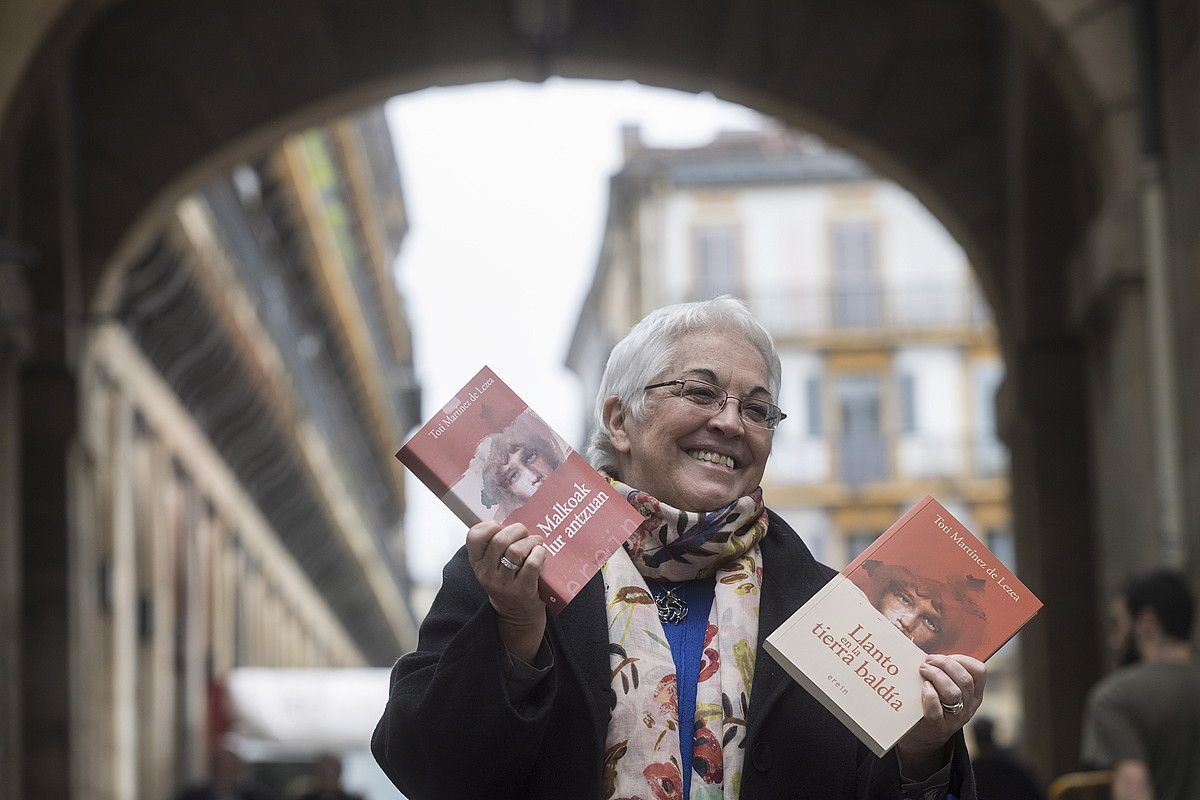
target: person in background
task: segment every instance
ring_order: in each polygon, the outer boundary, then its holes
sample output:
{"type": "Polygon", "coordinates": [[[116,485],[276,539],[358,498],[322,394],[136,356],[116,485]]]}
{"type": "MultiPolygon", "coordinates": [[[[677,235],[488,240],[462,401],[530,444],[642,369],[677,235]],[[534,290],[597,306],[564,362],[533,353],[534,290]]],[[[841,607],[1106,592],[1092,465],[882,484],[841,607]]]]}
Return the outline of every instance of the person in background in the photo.
{"type": "Polygon", "coordinates": [[[210,780],[201,784],[187,787],[176,796],[177,800],[265,800],[266,796],[263,790],[254,784],[242,759],[232,750],[221,748],[212,755],[210,766],[210,780]]]}
{"type": "Polygon", "coordinates": [[[1137,662],[1121,666],[1094,686],[1088,696],[1084,718],[1081,760],[1088,768],[1113,769],[1113,796],[1115,800],[1193,800],[1200,797],[1200,668],[1193,656],[1189,641],[1193,623],[1194,599],[1183,575],[1165,568],[1131,580],[1121,598],[1124,608],[1126,642],[1112,642],[1117,653],[1137,653],[1137,662]]]}
{"type": "Polygon", "coordinates": [[[342,764],[340,759],[336,756],[331,754],[325,754],[317,759],[311,778],[310,790],[300,796],[300,800],[362,800],[361,796],[344,791],[341,785],[342,764]]]}
{"type": "Polygon", "coordinates": [[[441,589],[421,627],[418,646],[393,667],[389,699],[373,736],[372,751],[387,775],[411,800],[589,800],[638,797],[647,800],[773,800],[786,797],[937,800],[975,800],[974,783],[961,729],[981,705],[986,679],[985,665],[964,655],[928,655],[921,667],[923,717],[890,753],[878,759],[760,648],[763,640],[837,573],[816,561],[794,529],[766,507],[760,485],[776,428],[786,417],[778,406],[782,367],[771,336],[738,300],[726,298],[662,308],[645,317],[611,352],[596,403],[596,430],[587,457],[609,480],[614,498],[625,498],[646,520],[561,613],[551,617],[537,594],[537,579],[548,554],[541,536],[518,524],[479,523],[466,532],[466,544],[446,565],[441,589]]]}
{"type": "Polygon", "coordinates": [[[1043,795],[1032,775],[1014,754],[995,740],[995,723],[991,718],[977,715],[971,727],[975,744],[972,754],[972,760],[979,800],[1043,800],[1043,795]]]}

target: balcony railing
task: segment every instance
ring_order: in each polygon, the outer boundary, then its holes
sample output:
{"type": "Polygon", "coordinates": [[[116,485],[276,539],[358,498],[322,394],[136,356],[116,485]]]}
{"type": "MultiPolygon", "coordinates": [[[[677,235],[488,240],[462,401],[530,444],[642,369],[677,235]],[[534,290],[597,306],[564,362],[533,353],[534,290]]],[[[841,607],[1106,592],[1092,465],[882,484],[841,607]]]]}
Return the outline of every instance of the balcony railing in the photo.
{"type": "Polygon", "coordinates": [[[789,435],[781,429],[774,442],[770,470],[771,479],[778,482],[809,484],[834,482],[855,485],[877,482],[939,478],[959,479],[1003,477],[1007,469],[1007,451],[994,437],[973,432],[959,435],[941,434],[893,434],[877,433],[821,436],[789,435]]]}
{"type": "Polygon", "coordinates": [[[751,295],[751,304],[757,316],[776,335],[812,334],[839,331],[870,331],[978,328],[990,325],[992,321],[990,311],[979,289],[973,285],[934,283],[906,283],[899,287],[857,291],[829,289],[795,289],[790,291],[755,293],[751,295]]]}

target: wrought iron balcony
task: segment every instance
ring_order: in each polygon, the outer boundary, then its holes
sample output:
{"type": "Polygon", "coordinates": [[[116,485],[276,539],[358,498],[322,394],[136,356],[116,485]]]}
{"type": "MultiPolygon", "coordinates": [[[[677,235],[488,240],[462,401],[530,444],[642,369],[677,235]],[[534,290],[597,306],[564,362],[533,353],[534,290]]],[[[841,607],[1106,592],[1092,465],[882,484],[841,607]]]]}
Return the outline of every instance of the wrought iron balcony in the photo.
{"type": "Polygon", "coordinates": [[[751,303],[760,320],[777,336],[806,335],[856,331],[867,332],[961,329],[976,330],[992,324],[990,310],[981,292],[974,284],[917,282],[912,280],[890,288],[851,290],[826,287],[751,294],[751,303]]]}

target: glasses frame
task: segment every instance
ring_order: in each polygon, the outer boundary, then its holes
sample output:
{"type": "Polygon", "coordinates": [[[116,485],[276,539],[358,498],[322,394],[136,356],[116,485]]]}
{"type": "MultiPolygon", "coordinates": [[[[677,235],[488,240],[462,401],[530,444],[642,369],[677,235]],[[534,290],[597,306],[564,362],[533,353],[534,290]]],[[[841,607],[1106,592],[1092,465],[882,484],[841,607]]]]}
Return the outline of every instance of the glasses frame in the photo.
{"type": "MultiPolygon", "coordinates": [[[[778,426],[788,415],[774,403],[755,397],[745,398],[733,395],[729,393],[720,387],[703,380],[692,378],[687,379],[677,379],[651,384],[643,387],[644,391],[671,386],[679,386],[679,393],[674,396],[684,399],[683,388],[686,383],[695,383],[714,389],[714,394],[722,397],[715,401],[716,407],[715,414],[723,410],[730,399],[737,400],[739,417],[747,424],[757,428],[772,431],[776,430],[778,426]],[[779,417],[773,426],[751,420],[743,412],[743,403],[746,398],[762,403],[775,409],[779,412],[779,417]]],[[[689,399],[689,403],[698,408],[708,408],[689,399]]]]}

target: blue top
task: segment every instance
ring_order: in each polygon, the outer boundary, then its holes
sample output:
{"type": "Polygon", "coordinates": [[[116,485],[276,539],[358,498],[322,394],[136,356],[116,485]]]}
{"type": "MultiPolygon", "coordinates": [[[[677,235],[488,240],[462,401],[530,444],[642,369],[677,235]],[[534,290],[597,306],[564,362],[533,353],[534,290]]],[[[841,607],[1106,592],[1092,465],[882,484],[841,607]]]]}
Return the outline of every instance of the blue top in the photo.
{"type": "Polygon", "coordinates": [[[679,583],[664,583],[660,586],[647,579],[647,586],[656,598],[665,593],[664,587],[670,587],[688,608],[688,614],[681,623],[663,623],[664,632],[671,649],[677,676],[680,744],[683,799],[689,800],[694,744],[694,724],[700,664],[708,621],[715,594],[715,577],[679,583]]]}

